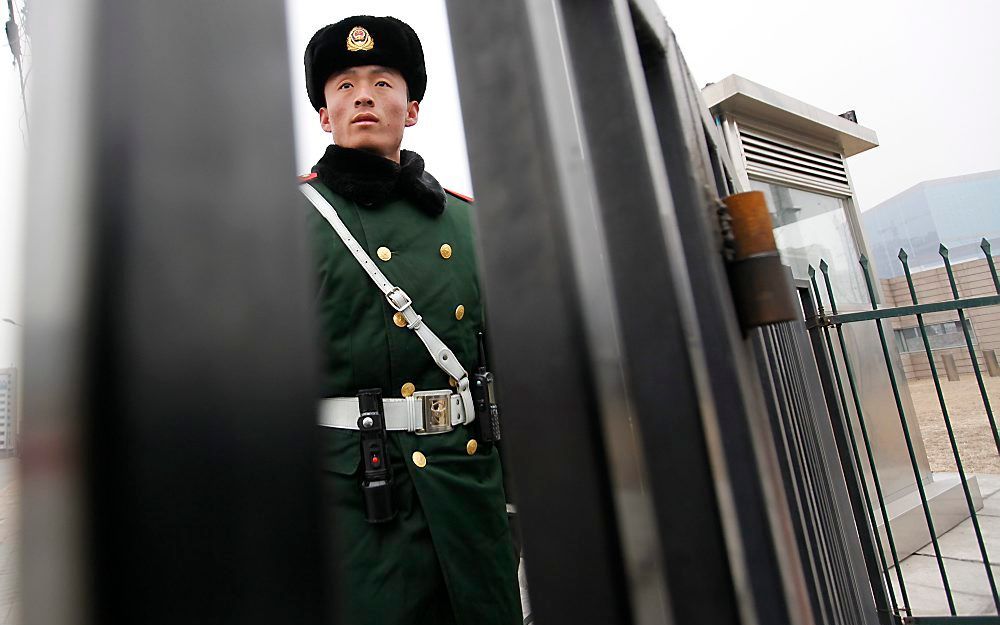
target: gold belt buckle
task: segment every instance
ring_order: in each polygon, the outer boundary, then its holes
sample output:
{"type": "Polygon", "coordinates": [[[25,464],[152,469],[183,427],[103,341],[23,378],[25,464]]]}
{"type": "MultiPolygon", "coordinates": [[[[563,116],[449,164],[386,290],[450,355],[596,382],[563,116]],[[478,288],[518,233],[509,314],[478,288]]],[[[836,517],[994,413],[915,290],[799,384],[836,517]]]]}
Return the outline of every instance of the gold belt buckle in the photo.
{"type": "Polygon", "coordinates": [[[422,405],[422,427],[414,432],[419,435],[429,435],[449,432],[453,430],[451,410],[451,391],[421,391],[413,393],[412,397],[422,405]]]}

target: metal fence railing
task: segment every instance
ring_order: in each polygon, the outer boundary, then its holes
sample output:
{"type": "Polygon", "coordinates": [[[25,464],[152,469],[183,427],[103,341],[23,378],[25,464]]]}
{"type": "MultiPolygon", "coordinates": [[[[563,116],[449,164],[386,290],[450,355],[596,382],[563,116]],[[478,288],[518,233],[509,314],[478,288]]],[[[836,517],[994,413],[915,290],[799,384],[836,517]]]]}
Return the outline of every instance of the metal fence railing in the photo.
{"type": "Polygon", "coordinates": [[[970,487],[970,473],[966,468],[928,333],[924,315],[952,311],[957,314],[985,414],[982,427],[988,427],[997,451],[1000,455],[1000,438],[966,310],[1000,305],[1000,283],[988,240],[981,240],[995,294],[962,298],[947,247],[939,247],[952,299],[921,304],[905,250],[898,254],[909,293],[909,304],[879,309],[872,269],[866,257],[859,258],[872,310],[849,312],[839,311],[827,262],[821,259],[818,269],[825,287],[821,290],[816,269],[809,267],[810,287],[800,289],[817,358],[830,359],[819,368],[829,391],[827,397],[839,444],[849,447],[854,467],[843,466],[855,506],[863,506],[865,513],[854,515],[859,524],[867,518],[867,527],[859,527],[866,557],[877,608],[898,623],[1000,623],[1000,597],[984,530],[977,508],[981,508],[978,487],[970,487]],[[944,528],[934,526],[938,520],[925,487],[926,476],[918,464],[919,433],[915,433],[906,412],[900,381],[906,379],[899,367],[899,356],[893,357],[892,320],[915,316],[941,415],[961,487],[961,493],[975,539],[983,577],[996,612],[991,616],[980,609],[965,614],[955,600],[969,579],[967,574],[958,582],[950,577],[939,538],[944,528]],[[918,593],[929,592],[926,577],[919,586],[907,583],[893,523],[871,430],[872,417],[864,400],[854,361],[858,350],[845,339],[845,326],[873,322],[875,326],[885,367],[922,514],[947,608],[946,614],[923,614],[912,608],[918,593]]]}
{"type": "Polygon", "coordinates": [[[866,573],[872,575],[871,564],[865,561],[864,536],[857,534],[855,526],[867,528],[867,522],[859,523],[855,516],[863,507],[854,508],[844,474],[854,467],[853,460],[841,456],[845,448],[837,445],[818,369],[807,366],[812,357],[809,337],[801,322],[786,322],[759,329],[754,337],[773,436],[786,497],[794,520],[794,531],[802,566],[809,580],[807,589],[816,625],[872,625],[878,623],[872,596],[865,597],[870,588],[866,573]]]}

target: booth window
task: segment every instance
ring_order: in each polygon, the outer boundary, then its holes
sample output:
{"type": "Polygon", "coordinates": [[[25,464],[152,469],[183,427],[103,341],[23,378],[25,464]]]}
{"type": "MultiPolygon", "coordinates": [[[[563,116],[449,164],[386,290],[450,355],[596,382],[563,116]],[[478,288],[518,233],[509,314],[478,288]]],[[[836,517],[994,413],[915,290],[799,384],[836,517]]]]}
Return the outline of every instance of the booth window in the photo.
{"type": "MultiPolygon", "coordinates": [[[[751,178],[751,189],[765,192],[774,225],[774,236],[784,262],[792,268],[793,277],[808,281],[808,268],[811,264],[818,271],[820,261],[825,260],[829,265],[830,277],[838,304],[848,304],[851,308],[868,302],[866,287],[858,263],[859,253],[849,224],[844,198],[751,178]]],[[[824,287],[822,277],[818,277],[820,286],[824,287]]]]}
{"type": "MultiPolygon", "coordinates": [[[[953,348],[960,348],[965,346],[965,338],[959,321],[950,321],[941,323],[925,324],[927,334],[931,349],[935,350],[953,348]]],[[[894,330],[900,353],[922,352],[925,350],[918,326],[894,330]]],[[[968,319],[964,320],[974,344],[975,337],[968,319]]]]}

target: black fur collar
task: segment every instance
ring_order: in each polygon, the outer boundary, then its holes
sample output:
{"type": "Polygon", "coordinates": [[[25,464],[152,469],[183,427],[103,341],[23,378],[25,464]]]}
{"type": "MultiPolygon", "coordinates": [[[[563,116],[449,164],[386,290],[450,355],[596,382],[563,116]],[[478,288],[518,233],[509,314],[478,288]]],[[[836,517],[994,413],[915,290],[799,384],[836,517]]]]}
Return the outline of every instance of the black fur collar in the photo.
{"type": "Polygon", "coordinates": [[[446,201],[445,192],[436,179],[424,170],[424,161],[417,153],[406,150],[401,151],[399,164],[374,154],[331,144],[324,155],[311,170],[318,174],[319,180],[333,191],[365,207],[373,207],[379,205],[395,196],[405,197],[431,216],[438,216],[443,212],[446,201]]]}

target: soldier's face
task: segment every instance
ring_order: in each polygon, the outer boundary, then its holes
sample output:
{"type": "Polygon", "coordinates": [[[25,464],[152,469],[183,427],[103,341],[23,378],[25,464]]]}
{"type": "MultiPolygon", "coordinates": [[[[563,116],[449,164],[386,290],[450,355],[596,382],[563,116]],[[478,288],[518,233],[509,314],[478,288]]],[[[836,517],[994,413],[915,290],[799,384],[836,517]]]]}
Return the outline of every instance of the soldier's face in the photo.
{"type": "Polygon", "coordinates": [[[396,70],[380,66],[362,66],[350,68],[332,76],[326,83],[324,91],[327,106],[320,109],[320,122],[324,131],[332,133],[333,141],[340,146],[368,151],[398,162],[403,133],[405,128],[416,124],[419,110],[419,102],[408,100],[407,86],[401,74],[396,70]]]}

